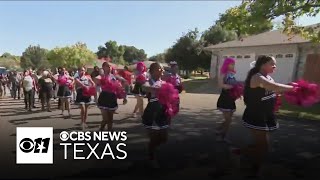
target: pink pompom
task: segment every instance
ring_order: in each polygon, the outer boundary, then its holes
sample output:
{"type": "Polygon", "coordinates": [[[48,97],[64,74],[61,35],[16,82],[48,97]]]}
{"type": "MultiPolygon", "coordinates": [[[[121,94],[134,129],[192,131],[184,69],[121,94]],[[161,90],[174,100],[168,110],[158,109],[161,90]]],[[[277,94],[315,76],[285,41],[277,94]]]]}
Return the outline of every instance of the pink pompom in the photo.
{"type": "Polygon", "coordinates": [[[165,112],[166,114],[170,119],[176,115],[179,111],[178,107],[179,101],[179,94],[178,92],[172,84],[168,83],[164,83],[160,88],[157,95],[160,103],[161,104],[165,107],[166,111],[165,112]]]}
{"type": "Polygon", "coordinates": [[[67,78],[64,76],[59,76],[58,79],[58,84],[62,86],[67,84],[67,78]]]}
{"type": "Polygon", "coordinates": [[[90,86],[90,87],[83,88],[83,96],[88,97],[94,96],[96,94],[96,90],[94,86],[90,86]]]}
{"type": "Polygon", "coordinates": [[[101,82],[101,86],[102,90],[107,92],[114,93],[117,97],[119,99],[123,99],[126,95],[126,93],[120,82],[116,80],[111,80],[107,78],[104,78],[101,82]]]}
{"type": "Polygon", "coordinates": [[[232,87],[229,91],[231,97],[235,100],[236,100],[242,97],[243,95],[244,88],[243,84],[239,83],[235,85],[234,84],[233,89],[232,87]]]}
{"type": "Polygon", "coordinates": [[[293,91],[287,92],[284,95],[285,98],[287,102],[291,104],[305,107],[309,107],[319,102],[320,102],[320,96],[319,89],[320,87],[316,84],[310,83],[306,81],[302,80],[300,80],[298,81],[290,84],[295,87],[293,91]]]}
{"type": "Polygon", "coordinates": [[[137,82],[139,83],[144,84],[147,80],[144,74],[139,74],[136,79],[137,82]]]}
{"type": "Polygon", "coordinates": [[[136,66],[137,71],[141,73],[146,72],[146,68],[147,69],[144,63],[142,62],[138,62],[136,66]]]}

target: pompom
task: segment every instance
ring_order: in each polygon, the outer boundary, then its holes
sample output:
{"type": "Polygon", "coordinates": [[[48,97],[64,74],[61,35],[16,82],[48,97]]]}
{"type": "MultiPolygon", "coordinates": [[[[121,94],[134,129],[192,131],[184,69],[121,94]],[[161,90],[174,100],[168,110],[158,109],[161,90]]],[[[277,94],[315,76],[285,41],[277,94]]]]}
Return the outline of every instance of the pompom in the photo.
{"type": "Polygon", "coordinates": [[[141,73],[146,72],[146,68],[147,69],[144,63],[142,62],[138,62],[136,66],[137,71],[141,73]]]}
{"type": "Polygon", "coordinates": [[[309,107],[319,102],[320,102],[320,96],[319,89],[320,87],[316,84],[310,83],[306,81],[302,80],[299,80],[299,81],[292,83],[289,84],[295,87],[293,91],[288,92],[284,93],[284,96],[287,102],[291,104],[305,107],[309,107]]]}
{"type": "Polygon", "coordinates": [[[281,96],[282,95],[278,94],[276,95],[276,99],[274,107],[274,112],[278,112],[282,104],[281,96]]]}
{"type": "Polygon", "coordinates": [[[123,99],[126,95],[126,93],[120,82],[116,80],[110,80],[107,78],[106,78],[101,81],[101,86],[102,90],[108,92],[116,94],[117,98],[119,99],[123,99]]]}
{"type": "Polygon", "coordinates": [[[83,88],[83,96],[88,97],[94,96],[96,94],[96,90],[94,86],[91,86],[83,88]]]}
{"type": "Polygon", "coordinates": [[[168,83],[164,83],[160,88],[157,94],[160,104],[162,104],[165,108],[165,112],[166,114],[170,119],[176,115],[179,111],[178,107],[179,101],[179,96],[178,92],[172,84],[168,83]]]}
{"type": "Polygon", "coordinates": [[[243,84],[239,83],[237,84],[235,84],[229,91],[231,97],[235,100],[240,99],[243,95],[244,88],[243,84]]]}
{"type": "Polygon", "coordinates": [[[147,81],[147,80],[144,74],[139,74],[136,78],[136,82],[143,84],[147,81]]]}
{"type": "Polygon", "coordinates": [[[58,79],[58,84],[62,86],[67,84],[67,78],[64,76],[59,76],[58,79]]]}

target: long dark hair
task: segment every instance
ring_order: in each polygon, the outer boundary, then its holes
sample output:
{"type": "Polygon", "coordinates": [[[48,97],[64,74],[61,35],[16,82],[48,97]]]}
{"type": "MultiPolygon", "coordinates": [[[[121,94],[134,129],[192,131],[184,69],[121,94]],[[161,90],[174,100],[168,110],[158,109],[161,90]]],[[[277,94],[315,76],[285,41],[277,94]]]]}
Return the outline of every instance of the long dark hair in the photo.
{"type": "Polygon", "coordinates": [[[245,104],[247,104],[248,90],[250,87],[250,83],[252,76],[260,72],[261,66],[273,60],[273,58],[272,56],[268,56],[262,55],[263,56],[259,56],[255,63],[255,66],[249,71],[245,81],[244,96],[244,100],[245,104]]]}

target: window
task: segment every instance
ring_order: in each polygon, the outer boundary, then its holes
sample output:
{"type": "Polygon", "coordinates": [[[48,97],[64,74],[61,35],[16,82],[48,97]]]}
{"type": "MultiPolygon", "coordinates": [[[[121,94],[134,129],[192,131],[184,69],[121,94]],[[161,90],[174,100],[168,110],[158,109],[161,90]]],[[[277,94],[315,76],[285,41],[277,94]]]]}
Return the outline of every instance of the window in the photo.
{"type": "Polygon", "coordinates": [[[278,54],[277,53],[276,58],[283,58],[283,55],[282,54],[278,54]]]}
{"type": "Polygon", "coordinates": [[[235,56],[230,56],[230,58],[235,58],[235,56]]]}
{"type": "Polygon", "coordinates": [[[245,55],[244,58],[247,59],[252,57],[249,55],[245,55]]]}
{"type": "Polygon", "coordinates": [[[243,56],[239,55],[238,54],[237,59],[241,59],[242,57],[243,56]]]}
{"type": "Polygon", "coordinates": [[[285,57],[288,58],[292,58],[293,56],[293,54],[286,54],[285,57]]]}

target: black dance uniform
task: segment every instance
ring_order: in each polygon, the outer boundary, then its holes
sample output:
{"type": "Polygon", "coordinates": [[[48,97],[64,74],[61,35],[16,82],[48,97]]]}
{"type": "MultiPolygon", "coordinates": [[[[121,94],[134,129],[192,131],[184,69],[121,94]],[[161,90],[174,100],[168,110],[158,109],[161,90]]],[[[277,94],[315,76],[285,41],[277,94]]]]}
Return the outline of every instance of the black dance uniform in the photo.
{"type": "MultiPolygon", "coordinates": [[[[83,93],[83,89],[82,87],[78,87],[76,91],[77,94],[75,103],[78,104],[83,105],[81,104],[89,105],[87,104],[92,104],[91,100],[91,96],[84,96],[83,93]]],[[[79,77],[81,76],[77,76],[76,79],[77,79],[84,85],[89,87],[90,85],[88,77],[84,75],[85,76],[79,77]]]]}
{"type": "MultiPolygon", "coordinates": [[[[243,125],[248,128],[266,131],[270,131],[278,129],[279,125],[275,118],[274,109],[275,104],[276,100],[276,96],[275,92],[266,90],[266,89],[260,87],[254,88],[252,88],[248,87],[247,97],[246,104],[246,108],[243,115],[242,119],[243,121],[243,125]]],[[[271,81],[273,81],[273,79],[269,76],[264,76],[271,81]]],[[[262,76],[260,73],[258,75],[262,76]]]]}
{"type": "MultiPolygon", "coordinates": [[[[69,88],[68,83],[64,84],[66,85],[60,85],[59,83],[59,87],[58,92],[57,94],[58,98],[71,98],[71,92],[69,88]]],[[[65,75],[59,75],[58,78],[67,78],[65,79],[69,78],[65,75]],[[65,76],[63,77],[60,76],[65,76]]]]}
{"type": "MultiPolygon", "coordinates": [[[[141,83],[136,81],[133,89],[132,92],[134,95],[143,96],[147,95],[146,94],[143,90],[142,88],[143,84],[141,83]]],[[[147,73],[142,74],[144,75],[147,80],[146,74],[147,73]]]]}
{"type": "MultiPolygon", "coordinates": [[[[114,93],[109,92],[102,88],[102,91],[99,96],[98,101],[98,108],[105,110],[107,110],[114,111],[118,109],[118,106],[116,94],[114,93]]],[[[105,84],[103,83],[109,79],[105,79],[108,78],[110,79],[108,80],[116,81],[116,77],[113,75],[111,74],[107,76],[103,75],[101,79],[101,84],[105,84]]]]}
{"type": "MultiPolygon", "coordinates": [[[[217,102],[217,107],[220,111],[225,112],[232,112],[236,111],[235,99],[230,96],[229,92],[230,91],[226,89],[222,89],[221,92],[221,93],[217,102]]],[[[233,85],[235,85],[237,82],[234,73],[227,73],[224,78],[223,81],[224,84],[233,85]]]]}
{"type": "MultiPolygon", "coordinates": [[[[162,105],[160,103],[158,99],[155,94],[151,93],[148,93],[147,98],[148,96],[148,102],[147,106],[144,111],[142,118],[142,124],[146,127],[144,128],[156,130],[165,129],[169,127],[170,118],[166,115],[165,111],[165,107],[162,105]]],[[[154,82],[151,78],[149,81],[151,87],[157,87],[161,86],[162,82],[163,81],[158,81],[154,82]]]]}

